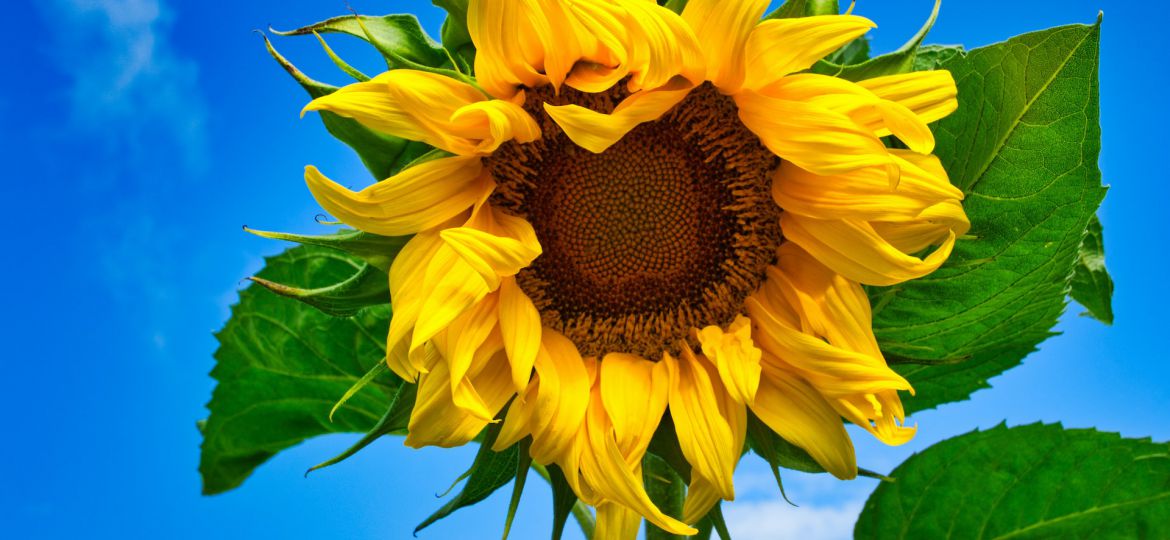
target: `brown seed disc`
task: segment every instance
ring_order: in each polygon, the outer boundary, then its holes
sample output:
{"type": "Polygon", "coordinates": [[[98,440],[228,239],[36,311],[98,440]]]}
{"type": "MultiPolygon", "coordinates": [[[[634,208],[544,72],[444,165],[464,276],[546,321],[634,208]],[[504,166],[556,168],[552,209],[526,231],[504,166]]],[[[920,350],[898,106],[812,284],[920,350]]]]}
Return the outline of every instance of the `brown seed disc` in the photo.
{"type": "Polygon", "coordinates": [[[544,253],[517,276],[519,285],[534,301],[545,325],[563,332],[587,356],[601,356],[609,352],[627,352],[657,361],[665,350],[677,355],[678,345],[693,328],[729,324],[742,310],[744,298],[759,287],[782,239],[779,224],[780,210],[770,198],[770,180],[779,162],[739,120],[733,100],[704,83],[660,119],[638,126],[607,150],[597,155],[574,144],[542,109],[544,101],[556,105],[572,103],[608,113],[627,95],[621,88],[593,95],[563,88],[558,96],[548,87],[528,91],[525,108],[541,123],[543,138],[530,144],[508,143],[484,161],[498,184],[492,203],[531,221],[544,253]]]}

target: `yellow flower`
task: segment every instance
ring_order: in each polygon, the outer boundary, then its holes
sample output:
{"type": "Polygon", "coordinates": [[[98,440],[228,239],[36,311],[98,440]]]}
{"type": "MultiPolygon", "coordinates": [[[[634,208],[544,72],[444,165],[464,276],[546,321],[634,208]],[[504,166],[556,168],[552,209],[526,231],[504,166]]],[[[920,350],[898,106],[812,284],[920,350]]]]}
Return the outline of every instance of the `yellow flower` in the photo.
{"type": "Polygon", "coordinates": [[[477,50],[474,85],[430,73],[398,69],[314,100],[305,108],[348,116],[377,131],[425,142],[455,155],[419,164],[356,193],[307,168],[306,181],[321,206],[352,227],[383,235],[414,235],[393,263],[389,274],[393,313],[387,341],[387,364],[400,376],[419,385],[407,445],[465,445],[492,422],[502,421],[497,449],[529,436],[535,462],[558,465],[581,500],[598,507],[598,538],[634,538],[641,517],[672,533],[685,534],[720,499],[734,499],[733,474],[744,448],[748,410],[839,478],[853,478],[858,468],[842,416],[890,445],[911,439],[897,392],[912,391],[910,384],[887,366],[872,332],[870,306],[861,284],[885,286],[926,275],[939,267],[968,226],[957,191],[932,153],[934,140],[927,124],[955,110],[955,85],[947,71],[903,74],[855,83],[802,71],[874,25],[853,14],[760,21],[767,0],[691,0],[681,16],[646,0],[470,0],[468,26],[477,50]],[[652,436],[667,413],[692,472],[684,513],[679,520],[655,508],[642,485],[641,463],[652,436]],[[880,139],[891,134],[908,149],[889,149],[880,139]]]}

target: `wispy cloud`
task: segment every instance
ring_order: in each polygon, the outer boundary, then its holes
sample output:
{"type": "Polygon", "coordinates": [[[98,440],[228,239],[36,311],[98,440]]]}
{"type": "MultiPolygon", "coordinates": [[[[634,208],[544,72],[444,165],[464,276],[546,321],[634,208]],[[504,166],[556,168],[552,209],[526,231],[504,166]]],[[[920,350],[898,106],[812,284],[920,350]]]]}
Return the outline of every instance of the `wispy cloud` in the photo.
{"type": "Polygon", "coordinates": [[[835,506],[808,506],[794,507],[781,499],[760,501],[739,501],[724,506],[725,517],[733,537],[739,540],[779,540],[788,539],[811,540],[844,540],[852,537],[853,526],[863,505],[862,501],[847,501],[835,506]]]}
{"type": "Polygon", "coordinates": [[[206,145],[205,129],[206,107],[199,91],[197,65],[177,52],[170,42],[171,16],[162,0],[57,0],[42,4],[44,19],[53,35],[54,55],[60,68],[73,81],[68,93],[71,129],[99,136],[94,142],[102,145],[104,150],[139,159],[156,154],[160,147],[187,169],[200,167],[206,145]]]}

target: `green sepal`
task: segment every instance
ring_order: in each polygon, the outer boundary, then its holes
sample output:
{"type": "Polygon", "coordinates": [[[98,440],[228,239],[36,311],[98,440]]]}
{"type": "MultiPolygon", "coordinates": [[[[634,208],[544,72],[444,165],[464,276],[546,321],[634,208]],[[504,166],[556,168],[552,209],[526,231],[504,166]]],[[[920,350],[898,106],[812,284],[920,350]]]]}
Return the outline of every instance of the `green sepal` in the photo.
{"type": "Polygon", "coordinates": [[[840,13],[839,4],[837,0],[786,0],[783,4],[764,16],[763,20],[783,18],[795,18],[822,15],[834,15],[840,13]]]}
{"type": "Polygon", "coordinates": [[[285,36],[308,35],[315,33],[341,33],[356,37],[369,43],[382,53],[390,69],[423,67],[432,68],[443,66],[448,63],[448,59],[442,48],[427,35],[414,15],[406,14],[392,14],[382,16],[348,15],[336,17],[289,31],[269,30],[278,35],[285,36]]]}
{"type": "Polygon", "coordinates": [[[405,236],[397,237],[387,237],[355,230],[345,229],[333,234],[325,235],[304,235],[257,230],[244,227],[245,231],[264,238],[288,241],[304,245],[310,245],[328,248],[345,253],[361,259],[384,273],[388,273],[394,258],[410,238],[405,236]]]}
{"type": "Polygon", "coordinates": [[[318,40],[326,54],[337,67],[352,78],[359,82],[369,81],[370,77],[366,75],[346,62],[337,55],[328,44],[324,38],[318,31],[311,32],[318,40]]]}
{"type": "MultiPolygon", "coordinates": [[[[410,141],[370,130],[354,120],[337,115],[328,111],[319,111],[322,121],[329,133],[352,148],[375,179],[380,180],[388,178],[400,171],[405,164],[431,149],[429,145],[415,141],[410,141]]],[[[336,92],[337,87],[311,79],[297,68],[276,50],[267,36],[261,33],[268,52],[296,81],[313,99],[336,92]]]]}
{"type": "Polygon", "coordinates": [[[513,492],[508,506],[502,538],[502,540],[507,540],[511,529],[526,482],[527,477],[533,461],[529,451],[531,444],[531,438],[527,437],[518,443],[519,449],[519,457],[516,468],[515,479],[513,486],[513,492]]]}
{"type": "Polygon", "coordinates": [[[566,479],[561,469],[553,463],[546,466],[533,462],[532,467],[551,487],[553,499],[553,508],[551,540],[561,540],[567,520],[570,515],[574,517],[586,538],[592,538],[596,524],[595,517],[589,507],[579,500],[566,479]]]}
{"type": "Polygon", "coordinates": [[[689,0],[659,0],[658,4],[663,6],[672,11],[676,13],[681,14],[685,8],[689,0]]]}
{"type": "Polygon", "coordinates": [[[941,4],[941,0],[936,0],[931,13],[927,20],[915,35],[896,51],[875,57],[860,63],[845,65],[827,60],[822,60],[813,66],[812,71],[852,81],[860,81],[872,78],[909,72],[914,69],[917,53],[923,42],[936,22],[941,4]]]}
{"type": "MultiPolygon", "coordinates": [[[[417,388],[416,384],[400,383],[397,392],[383,416],[376,425],[372,428],[356,443],[340,454],[326,461],[311,467],[305,472],[305,476],[314,471],[337,464],[352,456],[382,436],[390,434],[404,434],[415,402],[417,388]]],[[[374,373],[377,366],[369,372],[374,373]]],[[[383,367],[386,362],[379,362],[383,367]]],[[[344,398],[337,406],[344,403],[344,398]]],[[[332,411],[329,418],[332,422],[332,411]]]]}
{"type": "Polygon", "coordinates": [[[498,453],[491,448],[495,442],[503,423],[497,422],[489,425],[472,464],[468,471],[466,483],[458,494],[417,526],[414,530],[416,534],[428,526],[462,508],[478,503],[515,478],[518,463],[520,459],[518,445],[514,445],[498,453]]]}
{"type": "Polygon", "coordinates": [[[1103,323],[1111,325],[1113,321],[1112,296],[1114,286],[1105,264],[1103,229],[1098,218],[1095,214],[1090,221],[1080,247],[1074,272],[1070,285],[1070,296],[1088,310],[1082,315],[1088,315],[1103,323]]]}
{"type": "MultiPolygon", "coordinates": [[[[328,419],[331,406],[385,356],[384,341],[390,318],[390,306],[373,306],[347,318],[333,317],[305,304],[281,297],[262,287],[251,286],[240,292],[240,299],[223,329],[215,335],[220,345],[215,354],[216,365],[210,374],[218,383],[207,406],[210,413],[204,426],[199,469],[205,494],[220,493],[237,487],[262,463],[280,451],[317,435],[345,432],[367,432],[378,423],[401,383],[396,377],[378,377],[358,391],[328,419]]],[[[314,288],[343,280],[361,260],[340,260],[337,251],[317,246],[299,246],[267,260],[260,278],[304,288],[314,288]]]]}
{"type": "Polygon", "coordinates": [[[316,308],[323,312],[336,317],[348,317],[367,307],[383,304],[388,304],[390,300],[387,273],[363,261],[357,263],[354,274],[334,284],[310,289],[286,285],[255,276],[247,278],[277,294],[303,302],[316,308]]]}
{"type": "Polygon", "coordinates": [[[432,4],[445,10],[448,14],[442,25],[440,33],[443,46],[457,63],[459,71],[473,75],[476,49],[469,34],[467,23],[468,0],[432,0],[432,4]]]}
{"type": "Polygon", "coordinates": [[[1002,424],[989,430],[972,432],[940,442],[909,458],[894,470],[898,482],[879,484],[866,503],[854,531],[856,539],[976,538],[1019,539],[1027,538],[1094,539],[1165,538],[1170,516],[1170,457],[1167,443],[1152,443],[1148,438],[1131,439],[1090,429],[1064,429],[1059,425],[1034,424],[1009,428],[1002,424]]]}

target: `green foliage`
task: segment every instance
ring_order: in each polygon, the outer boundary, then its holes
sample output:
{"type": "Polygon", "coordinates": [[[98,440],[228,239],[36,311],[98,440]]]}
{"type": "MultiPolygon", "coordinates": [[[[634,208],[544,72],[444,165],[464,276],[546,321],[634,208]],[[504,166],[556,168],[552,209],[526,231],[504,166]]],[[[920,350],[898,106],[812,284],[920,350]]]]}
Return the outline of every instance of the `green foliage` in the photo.
{"type": "Polygon", "coordinates": [[[1105,258],[1103,240],[1103,230],[1098,218],[1093,215],[1080,247],[1074,273],[1072,278],[1070,296],[1088,310],[1085,314],[1107,324],[1112,324],[1113,320],[1112,299],[1113,283],[1105,266],[1105,258]]]}
{"type": "Polygon", "coordinates": [[[443,66],[448,60],[446,54],[425,32],[414,15],[402,14],[379,16],[355,15],[340,16],[289,31],[271,30],[276,34],[284,36],[309,35],[316,33],[344,33],[364,40],[372,45],[384,55],[389,68],[415,67],[417,65],[432,67],[443,66]]]}
{"type": "MultiPolygon", "coordinates": [[[[937,19],[942,0],[936,0],[931,13],[926,22],[912,38],[896,51],[870,59],[858,62],[848,62],[849,58],[840,56],[847,54],[844,48],[828,58],[819,62],[813,67],[812,71],[854,81],[859,81],[876,77],[912,71],[918,51],[937,19]]],[[[858,41],[854,40],[850,46],[858,41]]]]}
{"type": "MultiPolygon", "coordinates": [[[[391,310],[385,305],[368,308],[349,318],[332,317],[309,306],[283,298],[254,285],[243,290],[226,326],[216,335],[221,345],[215,355],[217,363],[211,374],[218,383],[208,407],[211,413],[205,425],[200,468],[206,494],[220,493],[238,486],[254,468],[276,453],[315,435],[337,432],[365,432],[379,421],[399,383],[390,377],[375,379],[343,405],[330,423],[326,417],[337,399],[385,355],[384,342],[391,310]]],[[[301,246],[269,259],[258,277],[299,287],[315,288],[345,280],[360,262],[329,248],[301,246]]]]}
{"type": "Polygon", "coordinates": [[[410,238],[408,237],[386,237],[360,231],[344,229],[334,234],[314,236],[256,230],[245,227],[245,231],[265,238],[295,242],[299,244],[319,246],[341,251],[359,258],[385,273],[388,272],[394,257],[410,238]]]}
{"type": "MultiPolygon", "coordinates": [[[[1084,232],[1104,195],[1097,163],[1100,142],[1097,76],[1099,26],[1073,25],[1019,36],[1007,42],[945,57],[938,66],[953,72],[961,97],[958,111],[936,124],[937,152],[955,184],[967,194],[964,205],[972,222],[971,238],[959,240],[948,263],[933,275],[876,292],[875,330],[884,350],[896,357],[917,359],[914,365],[899,365],[899,370],[915,385],[918,395],[907,400],[907,410],[915,411],[966,398],[971,392],[987,386],[986,379],[1016,365],[1049,335],[1062,311],[1084,232]]],[[[936,48],[931,57],[938,59],[943,51],[936,48]]]]}
{"type": "Polygon", "coordinates": [[[791,18],[812,16],[837,14],[840,12],[839,5],[837,0],[786,0],[783,4],[762,18],[765,20],[780,18],[791,18]]]}
{"type": "Polygon", "coordinates": [[[521,458],[517,444],[501,452],[496,452],[491,449],[503,423],[497,422],[489,426],[471,468],[463,475],[468,479],[460,492],[437,511],[417,526],[414,531],[416,533],[457,510],[474,504],[483,500],[516,477],[518,464],[521,458]]]}
{"type": "Polygon", "coordinates": [[[345,262],[354,264],[354,272],[351,276],[337,283],[311,289],[291,286],[272,281],[259,277],[251,277],[250,280],[280,295],[299,300],[333,316],[346,317],[354,315],[361,309],[390,302],[387,274],[363,261],[354,261],[347,257],[341,257],[345,262]]]}
{"type": "MultiPolygon", "coordinates": [[[[676,518],[681,518],[685,494],[686,482],[665,460],[649,452],[643,459],[643,483],[650,498],[663,513],[676,518]]],[[[683,537],[666,532],[651,523],[645,522],[646,540],[676,540],[683,537]]]]}
{"type": "Polygon", "coordinates": [[[433,4],[445,10],[448,14],[441,28],[441,37],[443,46],[459,64],[458,69],[465,73],[473,73],[476,49],[469,34],[467,23],[468,0],[432,0],[433,4]]]}
{"type": "Polygon", "coordinates": [[[1090,430],[1066,430],[1057,425],[1036,424],[1011,428],[1002,425],[987,431],[976,431],[944,441],[909,459],[893,472],[897,482],[880,484],[866,504],[854,531],[857,539],[890,539],[935,538],[943,539],[1022,538],[1101,539],[1164,538],[1170,518],[1170,447],[1143,439],[1123,439],[1117,435],[1090,430]]]}

